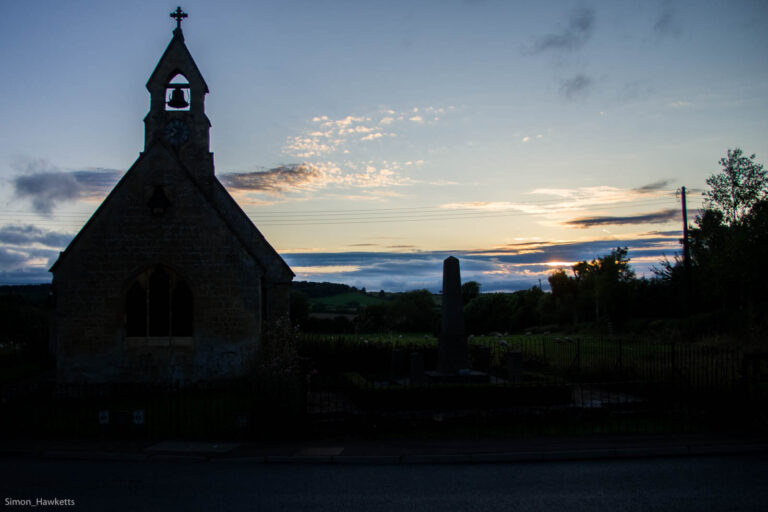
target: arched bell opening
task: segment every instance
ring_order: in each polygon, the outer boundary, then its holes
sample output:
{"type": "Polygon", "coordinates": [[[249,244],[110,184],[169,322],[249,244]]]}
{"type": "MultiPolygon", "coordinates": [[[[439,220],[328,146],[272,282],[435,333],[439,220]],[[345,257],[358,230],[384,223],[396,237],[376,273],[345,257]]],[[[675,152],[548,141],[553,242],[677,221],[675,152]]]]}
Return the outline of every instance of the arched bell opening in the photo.
{"type": "Polygon", "coordinates": [[[189,81],[182,73],[176,73],[170,78],[165,87],[165,111],[189,111],[191,102],[191,93],[189,81]]]}

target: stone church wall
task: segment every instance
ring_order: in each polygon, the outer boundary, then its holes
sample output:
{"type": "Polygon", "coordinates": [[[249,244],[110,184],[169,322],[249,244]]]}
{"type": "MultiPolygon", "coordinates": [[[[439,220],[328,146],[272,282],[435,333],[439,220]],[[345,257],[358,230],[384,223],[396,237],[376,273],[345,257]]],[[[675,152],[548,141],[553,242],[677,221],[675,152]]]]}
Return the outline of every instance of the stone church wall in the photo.
{"type": "Polygon", "coordinates": [[[73,243],[54,271],[54,287],[57,304],[56,347],[59,382],[168,382],[180,384],[231,376],[241,372],[258,346],[264,311],[275,314],[270,308],[287,311],[280,303],[287,298],[287,285],[278,285],[274,290],[273,306],[261,305],[264,273],[191,178],[160,145],[155,145],[139,159],[73,243]],[[192,291],[194,330],[192,338],[172,340],[126,336],[126,297],[129,288],[139,274],[156,265],[163,265],[181,277],[192,291]],[[146,204],[159,186],[171,204],[160,213],[146,204]]]}

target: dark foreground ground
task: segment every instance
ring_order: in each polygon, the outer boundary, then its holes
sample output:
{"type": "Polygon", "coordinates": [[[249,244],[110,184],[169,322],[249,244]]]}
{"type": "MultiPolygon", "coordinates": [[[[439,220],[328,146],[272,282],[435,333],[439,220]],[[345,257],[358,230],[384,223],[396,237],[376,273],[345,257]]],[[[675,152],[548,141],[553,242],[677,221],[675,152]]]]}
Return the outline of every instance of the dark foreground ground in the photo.
{"type": "Polygon", "coordinates": [[[207,460],[84,460],[12,457],[0,458],[0,497],[6,510],[22,510],[30,507],[6,505],[6,499],[23,500],[49,499],[73,500],[73,506],[36,507],[46,509],[138,511],[194,510],[199,511],[255,510],[382,511],[476,510],[481,511],[555,510],[561,511],[616,510],[746,511],[767,509],[768,493],[764,475],[768,474],[768,456],[764,453],[755,455],[726,455],[482,464],[341,464],[259,463],[247,458],[224,458],[207,460]]]}
{"type": "Polygon", "coordinates": [[[34,507],[40,509],[141,511],[150,510],[305,510],[338,511],[385,510],[506,510],[767,510],[768,438],[738,434],[689,434],[685,435],[623,435],[564,438],[464,438],[456,439],[398,438],[370,440],[340,437],[300,442],[231,443],[174,441],[154,442],[96,440],[72,441],[0,440],[0,507],[4,510],[26,510],[39,499],[72,500],[70,505],[34,507]]]}

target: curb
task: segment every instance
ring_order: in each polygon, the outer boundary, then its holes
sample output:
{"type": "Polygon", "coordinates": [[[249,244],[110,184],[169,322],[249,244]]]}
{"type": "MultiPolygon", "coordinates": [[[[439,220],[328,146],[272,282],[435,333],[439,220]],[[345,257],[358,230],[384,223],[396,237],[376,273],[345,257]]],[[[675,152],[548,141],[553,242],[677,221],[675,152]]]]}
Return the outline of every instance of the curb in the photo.
{"type": "Polygon", "coordinates": [[[0,450],[0,457],[32,457],[67,460],[118,461],[189,463],[260,464],[315,464],[366,465],[396,464],[400,465],[526,463],[564,461],[667,457],[759,454],[768,453],[768,443],[757,444],[672,445],[668,446],[651,446],[643,448],[615,448],[548,451],[534,451],[434,454],[370,455],[346,455],[324,456],[289,455],[212,457],[198,453],[180,454],[154,454],[130,452],[108,452],[65,450],[40,450],[6,449],[0,450]]]}
{"type": "Polygon", "coordinates": [[[79,460],[110,461],[143,461],[149,458],[146,454],[137,453],[115,452],[100,452],[86,451],[64,450],[49,450],[40,452],[40,456],[44,458],[79,460]]]}

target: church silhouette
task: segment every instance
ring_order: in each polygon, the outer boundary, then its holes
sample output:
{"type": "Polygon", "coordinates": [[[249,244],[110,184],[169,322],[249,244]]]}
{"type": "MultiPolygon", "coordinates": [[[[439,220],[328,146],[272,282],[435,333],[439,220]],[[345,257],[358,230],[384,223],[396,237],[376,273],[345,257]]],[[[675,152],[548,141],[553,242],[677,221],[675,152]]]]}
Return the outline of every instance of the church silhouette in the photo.
{"type": "Polygon", "coordinates": [[[242,373],[263,339],[268,327],[288,316],[290,283],[295,275],[216,178],[209,143],[210,123],[203,108],[208,87],[186,46],[180,22],[187,15],[179,8],[170,15],[178,22],[170,42],[146,84],[152,102],[145,123],[145,149],[50,269],[56,305],[51,342],[57,365],[57,383],[164,383],[178,385],[229,377],[242,373]]]}

